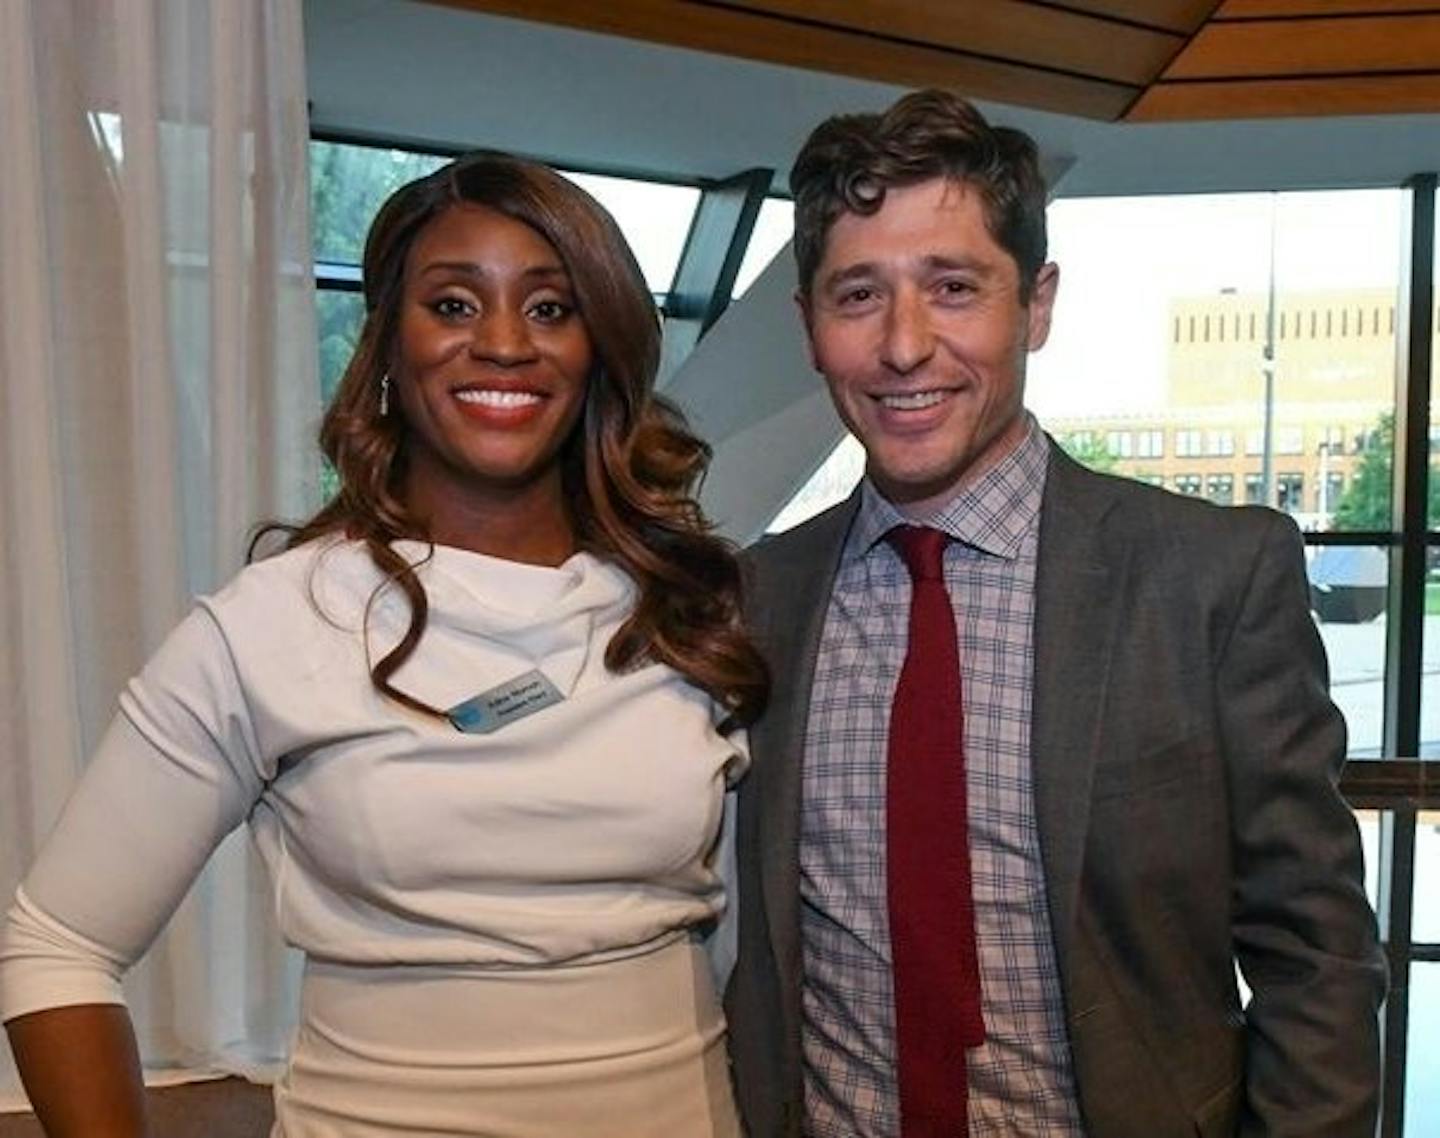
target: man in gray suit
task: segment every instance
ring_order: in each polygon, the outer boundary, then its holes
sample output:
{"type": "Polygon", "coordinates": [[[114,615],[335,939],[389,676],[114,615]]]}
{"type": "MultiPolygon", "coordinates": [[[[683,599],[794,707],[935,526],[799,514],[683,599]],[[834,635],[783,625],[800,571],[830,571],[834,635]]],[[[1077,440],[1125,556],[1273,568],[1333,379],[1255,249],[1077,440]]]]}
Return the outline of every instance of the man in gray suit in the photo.
{"type": "Polygon", "coordinates": [[[1363,887],[1358,830],[1336,787],[1346,740],[1307,600],[1300,535],[1285,516],[1260,508],[1224,509],[1083,469],[1056,447],[1022,405],[1026,356],[1046,341],[1059,270],[1046,261],[1045,192],[1031,139],[988,123],[963,99],[933,90],[905,97],[883,115],[836,116],[812,133],[793,170],[800,307],[814,360],[843,419],[867,450],[867,478],[846,503],[751,551],[750,620],[775,674],[771,708],[751,733],[754,766],[741,788],[739,822],[739,961],[727,998],[738,1094],[752,1138],[896,1136],[940,1135],[1146,1138],[1213,1136],[1372,1138],[1384,965],[1363,887]],[[891,703],[910,639],[911,577],[890,533],[903,524],[943,531],[942,612],[954,615],[961,705],[962,875],[939,834],[933,869],[886,875],[903,824],[888,801],[912,757],[890,737],[891,703]],[[907,1017],[896,1017],[891,932],[897,891],[914,903],[916,877],[942,899],[936,919],[962,918],[978,965],[982,1035],[957,1047],[896,1044],[910,1017],[945,1023],[948,996],[907,978],[907,1017]],[[905,1087],[938,1061],[942,1078],[962,1081],[957,1115],[905,1087]],[[1253,995],[1242,1003],[1235,965],[1253,995]]]}

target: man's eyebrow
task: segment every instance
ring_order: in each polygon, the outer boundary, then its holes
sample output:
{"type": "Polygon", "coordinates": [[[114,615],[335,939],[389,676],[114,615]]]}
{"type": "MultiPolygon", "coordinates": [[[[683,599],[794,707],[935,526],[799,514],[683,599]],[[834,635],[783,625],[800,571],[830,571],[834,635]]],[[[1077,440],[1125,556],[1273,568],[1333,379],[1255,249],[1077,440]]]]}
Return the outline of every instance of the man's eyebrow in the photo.
{"type": "Polygon", "coordinates": [[[821,287],[828,290],[862,279],[873,277],[877,271],[874,262],[858,262],[833,271],[826,275],[821,282],[821,287]]]}
{"type": "Polygon", "coordinates": [[[925,257],[922,262],[927,270],[951,271],[955,270],[969,272],[981,276],[994,276],[999,267],[991,260],[962,255],[931,254],[925,257]]]}
{"type": "MultiPolygon", "coordinates": [[[[918,262],[925,272],[963,271],[987,278],[997,274],[1000,266],[988,259],[969,256],[934,253],[920,258],[918,262]]],[[[862,261],[837,269],[826,275],[820,283],[823,289],[829,290],[876,276],[880,270],[874,261],[862,261]]]]}

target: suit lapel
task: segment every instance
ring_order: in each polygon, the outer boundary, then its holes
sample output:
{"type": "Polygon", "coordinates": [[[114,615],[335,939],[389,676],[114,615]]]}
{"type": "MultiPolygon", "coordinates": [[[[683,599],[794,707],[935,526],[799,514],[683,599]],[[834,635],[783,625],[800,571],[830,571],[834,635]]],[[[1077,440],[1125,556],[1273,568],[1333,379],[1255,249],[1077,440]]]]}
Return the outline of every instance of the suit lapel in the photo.
{"type": "MultiPolygon", "coordinates": [[[[776,960],[782,976],[794,979],[797,996],[800,971],[799,905],[799,823],[803,754],[818,650],[842,547],[859,503],[858,489],[849,499],[789,538],[788,547],[771,557],[762,549],[756,556],[761,567],[757,590],[762,645],[773,673],[770,710],[751,731],[755,765],[757,807],[763,851],[762,892],[776,960]]],[[[796,1022],[789,1025],[797,1039],[799,1029],[798,1006],[781,1010],[796,1022]]]]}
{"type": "Polygon", "coordinates": [[[1094,766],[1102,742],[1101,723],[1128,560],[1124,548],[1106,542],[1106,517],[1114,503],[1107,483],[1078,466],[1053,444],[1042,507],[1037,570],[1031,751],[1036,814],[1057,958],[1067,988],[1079,884],[1082,871],[1094,766]]]}

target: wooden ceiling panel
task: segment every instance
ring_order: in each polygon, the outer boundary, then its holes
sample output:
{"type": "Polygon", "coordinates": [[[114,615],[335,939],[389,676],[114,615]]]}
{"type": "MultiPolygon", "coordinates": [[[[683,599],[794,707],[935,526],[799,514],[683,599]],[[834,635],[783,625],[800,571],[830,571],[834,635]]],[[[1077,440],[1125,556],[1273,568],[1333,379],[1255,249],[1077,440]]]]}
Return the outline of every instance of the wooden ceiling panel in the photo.
{"type": "Polygon", "coordinates": [[[1274,78],[1308,75],[1347,76],[1440,70],[1440,14],[1273,20],[1211,21],[1196,35],[1165,72],[1164,80],[1240,78],[1274,78]]]}
{"type": "Polygon", "coordinates": [[[1048,6],[1097,15],[1108,16],[1142,26],[1190,35],[1205,22],[1217,5],[1218,0],[1062,0],[1048,6]]]}
{"type": "Polygon", "coordinates": [[[971,0],[962,6],[950,0],[910,0],[902,4],[880,0],[710,0],[718,6],[749,11],[1008,61],[1142,86],[1154,80],[1187,42],[1181,34],[1146,28],[1100,16],[1081,14],[1019,0],[971,0]]]}
{"type": "Polygon", "coordinates": [[[840,0],[427,0],[445,5],[911,87],[945,86],[978,98],[1096,119],[1146,121],[1333,114],[1440,113],[1440,0],[840,0]]]}
{"type": "Polygon", "coordinates": [[[1225,0],[1211,17],[1216,20],[1271,18],[1322,17],[1380,15],[1394,13],[1434,12],[1437,8],[1436,0],[1225,0]]]}
{"type": "Polygon", "coordinates": [[[428,0],[449,7],[475,10],[739,57],[915,87],[942,86],[962,91],[973,97],[1047,109],[1104,120],[1118,119],[1141,91],[1141,86],[1091,78],[984,57],[926,43],[913,43],[698,0],[621,0],[600,4],[589,0],[428,0]]]}
{"type": "Polygon", "coordinates": [[[1256,80],[1219,83],[1162,83],[1149,88],[1125,117],[1126,121],[1145,122],[1185,120],[1279,117],[1302,117],[1440,112],[1440,75],[1373,76],[1349,81],[1326,79],[1256,80]]]}

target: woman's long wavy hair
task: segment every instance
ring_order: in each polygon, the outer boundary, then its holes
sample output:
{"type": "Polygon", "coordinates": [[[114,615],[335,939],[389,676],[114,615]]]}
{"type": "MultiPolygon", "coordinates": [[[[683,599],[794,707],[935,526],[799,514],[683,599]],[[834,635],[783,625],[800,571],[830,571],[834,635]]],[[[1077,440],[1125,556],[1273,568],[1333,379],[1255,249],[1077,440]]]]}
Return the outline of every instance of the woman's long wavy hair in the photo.
{"type": "Polygon", "coordinates": [[[605,663],[616,672],[650,660],[669,664],[714,697],[736,723],[748,722],[762,709],[769,685],[764,663],[742,629],[739,567],[730,546],[713,535],[693,496],[711,457],[709,447],[689,431],[679,411],[652,392],[661,347],[657,313],[639,267],[612,217],[583,190],[543,165],[492,152],[475,152],[399,189],[383,204],[367,236],[363,266],[366,317],[356,349],[322,422],[319,443],[338,475],[339,491],[314,517],[288,534],[289,548],[332,533],[363,541],[377,567],[403,591],[411,607],[411,623],[399,644],[371,666],[373,683],[388,696],[419,711],[440,713],[390,684],[392,676],[414,651],[424,632],[428,610],[426,594],[412,566],[390,546],[396,539],[430,540],[424,524],[409,511],[403,498],[408,430],[395,398],[381,414],[381,379],[394,371],[407,256],[420,232],[444,211],[468,204],[485,206],[531,226],[555,248],[566,267],[596,361],[589,377],[582,418],[560,451],[562,480],[578,547],[620,565],[639,587],[636,608],[607,645],[605,663]]]}

